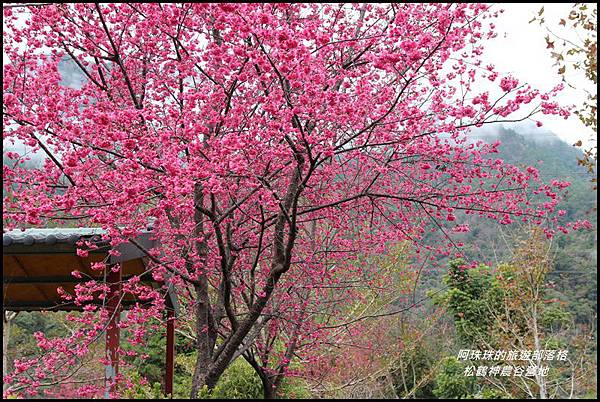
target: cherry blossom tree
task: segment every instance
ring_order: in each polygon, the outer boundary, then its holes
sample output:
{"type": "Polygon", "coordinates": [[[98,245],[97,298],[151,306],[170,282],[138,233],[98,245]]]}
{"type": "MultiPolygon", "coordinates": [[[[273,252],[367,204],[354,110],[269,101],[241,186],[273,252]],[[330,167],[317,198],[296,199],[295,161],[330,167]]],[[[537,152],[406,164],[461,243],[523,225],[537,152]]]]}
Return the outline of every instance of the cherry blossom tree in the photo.
{"type": "MultiPolygon", "coordinates": [[[[418,275],[407,263],[410,245],[387,248],[387,258],[372,258],[358,257],[361,263],[339,270],[339,259],[330,259],[329,255],[337,243],[331,238],[316,238],[318,232],[316,222],[312,222],[310,238],[312,243],[309,248],[310,256],[300,256],[302,266],[321,270],[317,275],[307,275],[305,270],[290,271],[279,283],[284,292],[276,293],[263,313],[264,325],[255,327],[257,331],[254,343],[245,342],[249,347],[239,352],[255,370],[262,382],[265,399],[271,399],[278,396],[286,377],[306,377],[314,379],[312,373],[307,372],[306,366],[318,366],[320,351],[341,348],[345,351],[353,344],[347,338],[349,333],[356,337],[362,335],[369,337],[358,323],[372,317],[376,317],[391,305],[408,299],[411,292],[415,290],[418,275]],[[302,367],[291,364],[294,359],[302,363],[302,367]]],[[[327,361],[331,355],[322,358],[327,361]]]]}
{"type": "MultiPolygon", "coordinates": [[[[552,100],[560,86],[545,94],[511,76],[503,76],[484,63],[482,43],[495,37],[489,6],[478,4],[109,4],[60,4],[4,8],[4,21],[3,136],[5,143],[25,144],[27,152],[12,151],[4,168],[4,220],[6,229],[56,224],[103,227],[112,245],[131,242],[147,256],[152,277],[172,284],[181,298],[188,301],[197,339],[197,361],[190,394],[194,398],[205,385],[210,391],[233,359],[248,350],[265,324],[293,333],[293,325],[301,325],[308,293],[327,281],[367,281],[364,255],[383,253],[394,242],[410,242],[420,256],[422,238],[428,230],[442,231],[447,239],[429,252],[460,253],[451,233],[469,228],[453,225],[460,214],[473,214],[505,226],[518,219],[544,226],[548,237],[553,234],[559,193],[570,184],[557,180],[543,184],[535,168],[519,169],[493,157],[500,145],[469,141],[469,129],[493,123],[531,119],[538,113],[568,116],[570,112],[552,100]],[[87,80],[80,88],[62,85],[58,64],[65,59],[75,64],[87,80]],[[151,221],[156,247],[148,249],[135,240],[151,221]],[[45,156],[43,166],[29,171],[22,166],[32,153],[45,156]],[[476,82],[497,83],[496,91],[477,91],[476,82]],[[303,289],[288,290],[293,277],[303,289]]],[[[144,319],[160,316],[160,291],[149,295],[140,284],[127,282],[128,290],[155,302],[148,313],[135,309],[121,325],[140,340],[144,319]]],[[[108,312],[88,310],[85,322],[94,332],[81,331],[75,343],[102,333],[108,312]]],[[[85,282],[72,297],[83,306],[107,289],[104,284],[85,282]]],[[[26,376],[11,376],[12,384],[22,384],[26,376]]],[[[310,308],[325,308],[316,297],[310,308]]],[[[32,372],[25,363],[20,374],[32,372]]],[[[41,383],[28,380],[33,389],[41,383]]]]}

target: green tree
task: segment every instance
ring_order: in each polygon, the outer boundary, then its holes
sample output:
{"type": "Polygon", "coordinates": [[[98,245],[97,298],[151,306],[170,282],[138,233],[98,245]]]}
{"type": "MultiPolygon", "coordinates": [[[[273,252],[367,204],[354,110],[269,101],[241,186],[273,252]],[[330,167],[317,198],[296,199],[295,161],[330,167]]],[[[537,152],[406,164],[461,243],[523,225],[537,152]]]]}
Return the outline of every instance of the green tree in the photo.
{"type": "MultiPolygon", "coordinates": [[[[486,383],[496,390],[503,390],[509,397],[544,398],[555,396],[568,397],[584,393],[585,387],[578,382],[582,378],[587,378],[593,371],[589,364],[595,352],[590,341],[593,337],[593,330],[586,335],[582,335],[581,328],[574,326],[570,316],[558,299],[549,297],[546,278],[552,267],[552,262],[549,243],[540,231],[533,230],[512,249],[512,258],[506,263],[500,265],[494,270],[484,266],[469,269],[463,260],[452,261],[444,281],[448,288],[444,293],[434,298],[436,303],[445,306],[453,316],[459,340],[462,346],[481,350],[529,350],[566,349],[570,352],[568,362],[550,362],[531,359],[527,365],[532,365],[539,369],[543,365],[551,367],[548,375],[537,375],[528,378],[522,377],[486,378],[486,383]]],[[[481,382],[477,395],[489,394],[492,390],[486,391],[481,382]]],[[[513,360],[512,365],[525,363],[513,360]]]]}
{"type": "Polygon", "coordinates": [[[440,399],[466,399],[472,397],[475,389],[475,377],[464,376],[465,365],[456,358],[454,357],[449,357],[443,360],[441,369],[435,380],[435,387],[433,390],[433,394],[440,399]]]}

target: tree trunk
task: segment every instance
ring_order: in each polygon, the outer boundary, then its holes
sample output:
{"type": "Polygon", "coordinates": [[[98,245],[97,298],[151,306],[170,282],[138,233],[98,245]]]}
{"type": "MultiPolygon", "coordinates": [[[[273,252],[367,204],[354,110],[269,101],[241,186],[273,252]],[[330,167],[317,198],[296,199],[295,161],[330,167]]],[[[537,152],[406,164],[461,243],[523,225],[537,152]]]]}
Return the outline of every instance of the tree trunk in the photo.
{"type": "Polygon", "coordinates": [[[263,385],[263,389],[264,399],[277,399],[277,396],[275,384],[274,385],[272,381],[270,381],[266,374],[263,376],[261,376],[261,380],[263,385]]]}
{"type": "MultiPolygon", "coordinates": [[[[538,317],[537,306],[534,304],[532,311],[532,316],[533,330],[535,350],[540,350],[541,346],[538,327],[537,323],[538,317]]],[[[547,399],[546,384],[544,376],[536,373],[535,377],[539,387],[539,399],[547,399]]],[[[536,364],[536,371],[538,371],[541,366],[542,361],[538,360],[536,364]]]]}
{"type": "MultiPolygon", "coordinates": [[[[219,377],[211,375],[212,363],[212,358],[216,337],[216,331],[211,309],[210,299],[208,289],[208,279],[206,273],[199,275],[198,282],[194,285],[197,305],[196,310],[197,358],[190,395],[191,399],[196,399],[200,390],[205,384],[210,392],[215,387],[219,377]]],[[[203,237],[203,214],[196,208],[194,215],[195,228],[194,233],[195,237],[203,237]]],[[[194,189],[194,204],[203,208],[204,200],[201,183],[196,183],[194,189]]],[[[205,240],[196,242],[196,250],[200,259],[207,256],[207,248],[205,240]]],[[[192,273],[194,267],[191,265],[192,273]]]]}
{"type": "Polygon", "coordinates": [[[278,386],[269,378],[269,374],[265,371],[264,367],[260,366],[258,362],[252,357],[250,355],[244,354],[245,359],[254,369],[257,374],[261,380],[263,388],[263,395],[264,399],[276,399],[278,386]]]}
{"type": "Polygon", "coordinates": [[[196,310],[197,328],[196,327],[197,339],[197,356],[196,365],[192,382],[190,397],[192,399],[196,399],[201,388],[206,385],[209,391],[215,388],[218,378],[214,379],[210,372],[212,367],[212,354],[214,346],[211,335],[212,329],[210,323],[210,306],[208,303],[208,287],[206,281],[202,281],[201,285],[195,286],[198,303],[196,310]]]}
{"type": "MultiPolygon", "coordinates": [[[[191,398],[196,399],[199,391],[205,384],[212,391],[220,377],[230,364],[232,359],[260,316],[271,296],[279,279],[291,267],[291,252],[294,244],[296,232],[295,224],[290,224],[287,246],[284,242],[286,224],[290,218],[287,214],[291,209],[297,198],[301,181],[302,159],[294,171],[284,200],[283,207],[278,214],[274,230],[274,248],[270,272],[263,290],[264,295],[257,298],[251,307],[246,317],[225,341],[221,348],[215,353],[214,349],[217,331],[217,324],[212,315],[208,290],[208,280],[206,275],[200,275],[199,284],[195,285],[198,305],[196,313],[197,318],[198,344],[197,342],[198,356],[192,383],[191,398]]],[[[197,207],[194,216],[196,225],[195,232],[197,237],[203,237],[203,214],[197,207]]],[[[203,208],[204,200],[201,183],[196,183],[194,190],[194,204],[203,208]]],[[[198,256],[203,256],[207,254],[207,244],[202,240],[196,244],[198,256]]],[[[295,223],[295,215],[291,220],[295,223]]]]}

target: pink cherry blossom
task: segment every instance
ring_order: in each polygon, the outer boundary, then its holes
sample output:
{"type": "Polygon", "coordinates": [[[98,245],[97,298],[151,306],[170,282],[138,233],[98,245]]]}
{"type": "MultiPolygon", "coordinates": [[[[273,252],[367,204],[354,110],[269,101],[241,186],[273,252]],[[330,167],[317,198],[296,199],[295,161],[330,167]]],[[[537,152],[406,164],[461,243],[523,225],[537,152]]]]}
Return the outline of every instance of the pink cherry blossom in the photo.
{"type": "MultiPolygon", "coordinates": [[[[198,330],[198,361],[191,391],[194,398],[204,384],[212,388],[243,344],[271,359],[265,370],[280,376],[298,374],[288,365],[296,352],[317,364],[309,346],[330,340],[331,330],[322,324],[324,314],[341,324],[343,309],[362,296],[350,282],[381,289],[381,295],[394,293],[388,276],[364,257],[387,254],[393,245],[408,243],[414,260],[457,253],[451,240],[424,247],[424,235],[467,214],[505,225],[517,218],[542,226],[553,236],[558,201],[570,183],[557,180],[545,185],[535,168],[520,169],[496,158],[500,144],[469,141],[470,129],[494,123],[530,119],[539,113],[568,117],[571,111],[552,100],[561,87],[544,93],[486,66],[483,44],[496,35],[492,25],[480,23],[482,18],[494,18],[487,4],[455,4],[187,3],[52,4],[5,10],[3,86],[5,141],[27,144],[29,152],[45,158],[37,169],[25,169],[25,155],[11,149],[12,163],[4,166],[4,229],[47,225],[92,226],[104,229],[114,258],[120,245],[129,244],[150,228],[155,247],[135,246],[147,258],[147,275],[173,286],[185,311],[180,317],[198,330]],[[85,80],[81,86],[65,85],[58,65],[69,61],[85,80]],[[478,91],[476,83],[501,77],[496,91],[478,91]],[[273,350],[273,344],[285,344],[285,350],[273,350]]],[[[111,287],[97,280],[76,284],[74,294],[61,293],[84,310],[68,318],[76,329],[71,337],[42,341],[47,353],[40,359],[15,363],[15,372],[6,378],[22,397],[36,394],[36,369],[59,382],[68,377],[76,357],[88,354],[93,341],[104,332],[111,315],[105,304],[111,287]]],[[[138,300],[118,325],[130,336],[124,341],[143,345],[153,321],[162,319],[166,287],[154,289],[135,279],[122,284],[125,294],[138,300]]],[[[78,247],[77,256],[88,257],[96,244],[89,242],[78,247]]],[[[98,395],[99,389],[85,384],[81,395],[98,395]]],[[[93,262],[92,270],[108,270],[107,263],[93,262]]],[[[128,379],[119,379],[119,387],[133,386],[128,379]]],[[[447,236],[469,230],[459,225],[447,236]]],[[[584,222],[570,226],[573,230],[586,227],[584,222]]]]}

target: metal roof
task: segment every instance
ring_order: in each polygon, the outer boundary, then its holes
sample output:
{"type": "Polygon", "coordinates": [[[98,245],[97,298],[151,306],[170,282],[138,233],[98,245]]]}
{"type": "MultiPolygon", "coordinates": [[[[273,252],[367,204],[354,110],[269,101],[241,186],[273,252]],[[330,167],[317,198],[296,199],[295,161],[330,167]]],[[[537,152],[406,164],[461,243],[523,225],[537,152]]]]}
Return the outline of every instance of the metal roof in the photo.
{"type": "MultiPolygon", "coordinates": [[[[105,261],[109,264],[121,264],[123,281],[134,275],[140,276],[141,282],[156,283],[146,268],[146,254],[132,243],[122,243],[113,248],[119,251],[119,256],[109,255],[110,243],[106,237],[107,231],[100,228],[31,228],[33,229],[7,231],[3,233],[3,307],[8,310],[35,310],[48,308],[55,310],[77,309],[76,306],[65,304],[56,291],[58,285],[68,291],[72,290],[76,283],[91,280],[104,280],[104,272],[93,271],[90,267],[93,262],[105,261]],[[77,256],[77,242],[83,238],[93,243],[97,248],[90,249],[88,258],[77,256]],[[75,278],[70,274],[75,269],[83,273],[84,278],[80,279],[75,278]]],[[[136,238],[136,242],[148,250],[156,245],[151,238],[151,231],[145,231],[136,238]]],[[[169,285],[167,294],[170,303],[177,313],[178,305],[173,287],[169,285]]],[[[133,299],[123,300],[125,305],[135,303],[133,299]]]]}
{"type": "Polygon", "coordinates": [[[82,237],[102,236],[108,232],[100,228],[51,228],[41,229],[33,228],[35,229],[17,230],[12,230],[3,233],[3,246],[9,246],[13,244],[23,244],[25,245],[42,244],[69,243],[74,244],[82,237]]]}

